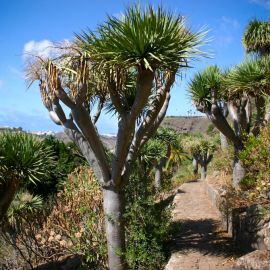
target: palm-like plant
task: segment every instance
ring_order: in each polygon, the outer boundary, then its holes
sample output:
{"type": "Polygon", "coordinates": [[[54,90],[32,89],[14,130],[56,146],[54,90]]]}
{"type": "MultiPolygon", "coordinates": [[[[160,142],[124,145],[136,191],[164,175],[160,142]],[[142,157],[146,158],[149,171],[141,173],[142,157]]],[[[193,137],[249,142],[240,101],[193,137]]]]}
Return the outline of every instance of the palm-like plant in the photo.
{"type": "Polygon", "coordinates": [[[9,208],[7,213],[7,217],[9,224],[14,225],[16,221],[22,217],[26,214],[31,213],[42,208],[43,204],[43,202],[42,198],[38,195],[34,196],[27,192],[21,192],[17,193],[9,208]]]}
{"type": "Polygon", "coordinates": [[[188,90],[192,100],[198,111],[205,113],[211,122],[215,125],[217,129],[236,145],[241,147],[241,143],[230,127],[226,119],[226,110],[228,98],[228,94],[227,91],[224,91],[224,85],[223,81],[224,75],[217,66],[211,66],[200,72],[198,72],[190,82],[189,85],[188,90]]]}
{"type": "Polygon", "coordinates": [[[231,95],[236,94],[241,94],[246,93],[252,96],[259,96],[263,94],[269,93],[270,77],[270,56],[267,56],[259,60],[253,59],[248,59],[243,62],[230,70],[227,74],[224,81],[225,82],[225,86],[227,90],[231,95]]]}
{"type": "Polygon", "coordinates": [[[256,120],[253,127],[252,131],[256,136],[260,130],[260,126],[264,124],[266,110],[265,109],[265,95],[269,95],[270,91],[270,56],[266,56],[259,59],[248,59],[239,65],[231,69],[227,74],[224,81],[225,86],[228,92],[232,99],[236,96],[247,95],[251,98],[254,98],[257,112],[256,113],[256,120]]]}
{"type": "Polygon", "coordinates": [[[221,90],[222,80],[222,74],[220,70],[217,66],[210,66],[201,72],[196,73],[193,79],[192,80],[189,84],[188,89],[191,97],[196,106],[197,107],[202,109],[203,110],[207,109],[210,110],[213,94],[215,95],[215,99],[217,99],[221,100],[222,98],[221,94],[222,94],[221,90]]]}
{"type": "Polygon", "coordinates": [[[165,11],[161,8],[155,9],[151,7],[143,9],[138,6],[134,6],[127,9],[122,18],[108,17],[107,21],[99,26],[96,32],[88,31],[77,36],[69,54],[64,53],[57,59],[46,61],[39,59],[29,67],[29,79],[39,80],[42,99],[52,118],[55,123],[63,126],[68,136],[77,144],[89,163],[93,168],[100,183],[103,188],[108,248],[109,268],[115,270],[127,269],[123,254],[125,244],[122,211],[124,207],[121,195],[131,173],[132,166],[139,154],[140,150],[155,132],[165,116],[170,98],[170,91],[177,75],[183,67],[189,66],[189,61],[201,54],[199,48],[202,44],[205,32],[194,33],[187,28],[182,17],[165,11]],[[99,135],[95,126],[96,118],[91,117],[92,110],[89,110],[89,101],[104,98],[110,111],[116,112],[118,117],[117,143],[112,158],[113,162],[109,163],[99,135]],[[67,117],[61,105],[63,103],[69,108],[71,117],[67,117]],[[133,92],[129,91],[130,78],[134,78],[131,83],[133,92]]]}
{"type": "Polygon", "coordinates": [[[90,53],[91,57],[102,66],[116,66],[126,68],[135,66],[143,69],[158,70],[177,70],[181,67],[187,67],[187,61],[191,55],[197,55],[201,53],[198,49],[201,44],[202,39],[205,35],[205,30],[194,34],[186,28],[185,22],[183,16],[177,16],[169,12],[165,11],[160,7],[156,10],[150,6],[144,10],[139,5],[128,8],[121,18],[113,17],[108,17],[107,22],[98,27],[97,33],[90,31],[77,36],[85,50],[90,53]]]}
{"type": "Polygon", "coordinates": [[[223,135],[234,144],[235,149],[234,170],[234,178],[233,182],[236,186],[244,175],[244,171],[240,163],[238,156],[239,151],[243,148],[242,133],[244,131],[248,131],[249,128],[250,116],[247,109],[249,105],[249,99],[248,95],[239,93],[238,95],[230,96],[228,91],[224,85],[224,77],[228,72],[222,76],[218,69],[214,67],[210,67],[205,70],[194,77],[190,84],[189,89],[192,98],[198,111],[206,114],[208,118],[223,135]],[[228,107],[234,124],[234,128],[233,130],[226,118],[226,109],[228,107]]]}
{"type": "MultiPolygon", "coordinates": [[[[213,154],[216,148],[214,143],[208,140],[208,139],[197,137],[199,138],[189,136],[183,139],[184,150],[185,148],[187,152],[189,152],[193,159],[193,167],[194,165],[197,167],[199,164],[201,167],[201,179],[204,180],[206,176],[207,168],[208,164],[209,164],[213,157],[213,154]]],[[[194,168],[196,172],[197,174],[197,169],[198,168],[194,168]]]]}
{"type": "Polygon", "coordinates": [[[33,136],[25,133],[16,132],[14,133],[6,133],[0,134],[0,185],[1,189],[0,204],[0,218],[3,218],[7,211],[19,187],[30,181],[34,183],[45,178],[53,161],[53,154],[50,148],[45,146],[41,140],[39,140],[33,136]]]}
{"type": "Polygon", "coordinates": [[[268,21],[260,21],[255,19],[255,20],[250,21],[244,34],[243,39],[243,44],[245,48],[248,53],[254,53],[260,55],[258,56],[263,56],[269,54],[270,52],[270,22],[268,21]]]}

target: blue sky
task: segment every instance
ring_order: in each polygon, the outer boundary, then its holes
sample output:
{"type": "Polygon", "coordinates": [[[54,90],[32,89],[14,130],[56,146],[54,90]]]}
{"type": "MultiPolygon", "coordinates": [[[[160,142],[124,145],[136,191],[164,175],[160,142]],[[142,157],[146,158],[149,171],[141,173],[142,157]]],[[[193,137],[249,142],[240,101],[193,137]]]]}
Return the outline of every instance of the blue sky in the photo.
{"type": "MultiPolygon", "coordinates": [[[[0,21],[0,126],[20,126],[27,130],[35,131],[40,130],[62,130],[51,122],[46,111],[41,102],[39,95],[38,88],[34,86],[27,90],[23,72],[25,50],[32,51],[37,51],[46,47],[52,42],[62,41],[66,39],[72,39],[73,35],[88,27],[93,29],[106,18],[106,14],[119,15],[128,4],[138,1],[106,0],[93,1],[89,0],[38,0],[10,0],[1,2],[0,21]]],[[[195,111],[187,94],[186,89],[187,83],[192,74],[210,64],[216,64],[222,67],[229,67],[238,63],[245,57],[241,42],[242,35],[249,20],[256,18],[265,20],[270,18],[270,0],[169,0],[153,1],[140,1],[142,3],[160,4],[186,17],[189,26],[194,30],[199,30],[202,26],[206,26],[211,30],[209,34],[212,40],[207,49],[213,52],[213,58],[193,63],[194,68],[187,71],[182,79],[178,78],[173,90],[170,104],[167,115],[187,115],[189,110],[195,111]]],[[[98,127],[101,133],[114,133],[117,125],[116,120],[105,114],[100,120],[98,127]]]]}

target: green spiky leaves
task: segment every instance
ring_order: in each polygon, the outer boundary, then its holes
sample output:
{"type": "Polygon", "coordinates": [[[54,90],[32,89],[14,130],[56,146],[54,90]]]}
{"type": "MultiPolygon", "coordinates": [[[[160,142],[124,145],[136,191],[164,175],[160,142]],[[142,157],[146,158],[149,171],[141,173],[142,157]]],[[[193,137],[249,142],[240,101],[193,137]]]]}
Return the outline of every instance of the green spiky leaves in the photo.
{"type": "Polygon", "coordinates": [[[128,8],[121,18],[113,17],[108,17],[107,21],[98,27],[97,32],[85,31],[81,35],[77,35],[79,42],[84,48],[99,65],[104,66],[116,66],[126,68],[135,66],[144,69],[156,70],[158,68],[162,70],[178,70],[179,67],[187,66],[188,59],[201,53],[197,47],[201,46],[206,33],[203,31],[196,33],[192,33],[186,26],[183,17],[174,15],[170,12],[165,11],[160,7],[156,10],[150,6],[144,9],[137,5],[128,8]]]}
{"type": "Polygon", "coordinates": [[[248,25],[243,37],[243,44],[245,48],[248,53],[256,53],[262,56],[270,53],[270,22],[268,21],[263,22],[265,21],[252,20],[248,25]]]}
{"type": "Polygon", "coordinates": [[[53,160],[53,155],[52,150],[48,147],[40,140],[39,140],[32,135],[18,132],[12,133],[6,133],[0,134],[0,181],[7,181],[11,180],[22,181],[29,181],[34,183],[41,180],[48,172],[51,164],[53,160]]]}
{"type": "Polygon", "coordinates": [[[270,56],[255,60],[257,59],[248,59],[239,65],[231,69],[227,74],[224,81],[224,84],[230,95],[246,93],[250,95],[254,96],[265,93],[265,92],[269,92],[270,82],[270,56]]]}
{"type": "Polygon", "coordinates": [[[221,93],[222,79],[222,75],[220,69],[216,66],[209,66],[204,70],[195,74],[194,78],[190,81],[188,89],[190,95],[192,99],[195,104],[203,104],[208,107],[210,105],[211,101],[211,89],[215,89],[215,90],[219,96],[221,93]]]}

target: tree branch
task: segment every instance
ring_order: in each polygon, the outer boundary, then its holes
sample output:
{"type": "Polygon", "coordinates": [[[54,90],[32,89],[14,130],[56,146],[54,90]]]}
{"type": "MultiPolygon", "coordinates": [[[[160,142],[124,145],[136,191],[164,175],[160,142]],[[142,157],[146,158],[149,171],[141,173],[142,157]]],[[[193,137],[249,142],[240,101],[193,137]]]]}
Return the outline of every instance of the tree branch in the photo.
{"type": "Polygon", "coordinates": [[[93,124],[90,116],[82,105],[78,104],[79,105],[75,104],[77,105],[71,110],[72,114],[73,117],[76,123],[82,132],[83,135],[90,145],[97,159],[97,160],[102,172],[104,182],[108,182],[110,178],[110,172],[108,163],[104,147],[102,143],[95,127],[93,124]]]}
{"type": "Polygon", "coordinates": [[[54,101],[53,108],[56,115],[63,126],[64,127],[64,131],[73,142],[77,145],[92,168],[98,180],[101,184],[105,184],[103,183],[110,178],[108,177],[104,179],[104,175],[102,172],[101,167],[89,143],[83,136],[75,124],[74,125],[73,119],[67,119],[63,110],[58,100],[56,98],[54,101]]]}
{"type": "Polygon", "coordinates": [[[265,119],[266,110],[265,109],[265,101],[264,97],[260,96],[256,97],[255,98],[255,104],[257,112],[256,119],[253,127],[251,132],[256,136],[259,134],[260,128],[261,127],[263,126],[265,119]]]}
{"type": "Polygon", "coordinates": [[[95,114],[92,118],[92,121],[94,125],[96,124],[100,116],[101,112],[103,108],[105,99],[104,98],[100,98],[99,101],[96,113],[95,114]]]}
{"type": "Polygon", "coordinates": [[[81,151],[83,155],[89,163],[95,174],[97,179],[101,185],[106,185],[106,180],[103,175],[102,171],[100,168],[99,163],[89,143],[88,142],[83,136],[74,123],[70,118],[65,124],[64,127],[64,131],[67,135],[78,147],[81,151]]]}
{"type": "Polygon", "coordinates": [[[119,122],[118,127],[117,140],[115,149],[115,153],[112,164],[112,179],[117,182],[116,185],[120,184],[121,176],[128,153],[131,142],[134,135],[136,120],[138,116],[141,112],[147,102],[151,92],[154,75],[152,71],[147,70],[143,70],[138,73],[136,85],[136,94],[134,102],[129,113],[121,113],[119,122]]]}
{"type": "MultiPolygon", "coordinates": [[[[169,93],[172,86],[175,80],[175,72],[170,74],[167,79],[165,85],[161,85],[160,79],[157,83],[158,88],[155,100],[152,102],[152,106],[149,109],[146,115],[135,136],[130,148],[129,155],[129,160],[131,160],[133,154],[131,153],[138,151],[138,148],[142,146],[146,142],[141,143],[141,141],[144,137],[151,136],[150,133],[153,134],[162,121],[166,113],[168,106],[170,98],[170,94],[169,93]]],[[[145,137],[144,141],[146,140],[145,137]]]]}
{"type": "Polygon", "coordinates": [[[152,125],[150,123],[147,127],[149,128],[145,128],[141,134],[136,133],[136,135],[133,140],[132,144],[131,144],[127,159],[125,163],[125,169],[123,175],[124,175],[124,179],[127,179],[129,175],[132,162],[133,161],[135,160],[139,152],[139,151],[143,146],[151,137],[156,131],[158,127],[159,127],[165,116],[169,103],[170,97],[170,93],[168,92],[167,91],[166,96],[163,105],[160,110],[157,116],[152,125]]]}
{"type": "Polygon", "coordinates": [[[124,112],[124,110],[119,93],[117,91],[116,84],[114,80],[110,80],[108,84],[108,89],[110,96],[112,102],[116,110],[119,114],[123,114],[124,112]]]}

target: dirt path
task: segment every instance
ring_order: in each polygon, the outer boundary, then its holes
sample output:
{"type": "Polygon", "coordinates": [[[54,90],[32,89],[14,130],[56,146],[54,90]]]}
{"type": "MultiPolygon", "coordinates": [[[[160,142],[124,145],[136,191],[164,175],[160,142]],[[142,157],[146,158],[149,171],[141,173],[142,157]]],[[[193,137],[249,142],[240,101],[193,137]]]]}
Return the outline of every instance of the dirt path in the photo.
{"type": "Polygon", "coordinates": [[[232,264],[231,258],[232,252],[232,246],[231,239],[223,232],[219,230],[220,221],[218,211],[211,205],[209,200],[204,191],[203,183],[199,181],[197,182],[192,182],[182,185],[174,199],[175,207],[173,214],[173,220],[178,231],[173,241],[171,257],[165,269],[166,270],[190,270],[194,269],[205,270],[232,270],[232,264]]]}

